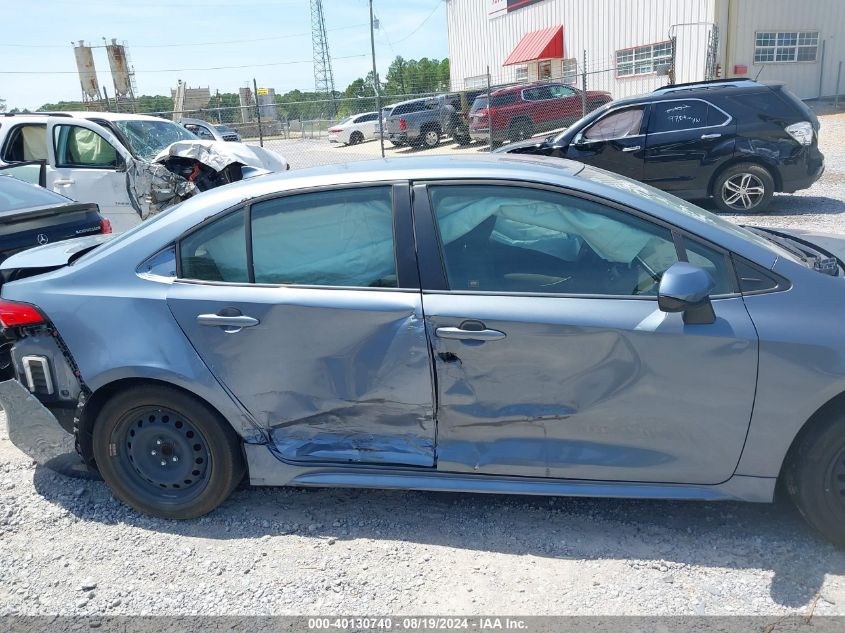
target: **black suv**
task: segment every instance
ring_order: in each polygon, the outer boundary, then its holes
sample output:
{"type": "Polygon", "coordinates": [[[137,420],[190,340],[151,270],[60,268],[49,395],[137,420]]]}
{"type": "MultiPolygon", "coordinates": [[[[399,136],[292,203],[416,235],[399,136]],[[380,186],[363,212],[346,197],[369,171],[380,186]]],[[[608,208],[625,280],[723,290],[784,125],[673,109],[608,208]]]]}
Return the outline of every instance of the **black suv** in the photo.
{"type": "Polygon", "coordinates": [[[812,111],[783,85],[758,83],[750,80],[736,79],[667,86],[646,95],[612,102],[588,115],[560,134],[541,142],[529,141],[508,145],[497,151],[560,157],[594,165],[635,179],[689,200],[713,198],[719,209],[728,212],[756,213],[764,210],[775,192],[791,192],[810,187],[824,172],[824,157],[818,148],[819,121],[812,111]]]}

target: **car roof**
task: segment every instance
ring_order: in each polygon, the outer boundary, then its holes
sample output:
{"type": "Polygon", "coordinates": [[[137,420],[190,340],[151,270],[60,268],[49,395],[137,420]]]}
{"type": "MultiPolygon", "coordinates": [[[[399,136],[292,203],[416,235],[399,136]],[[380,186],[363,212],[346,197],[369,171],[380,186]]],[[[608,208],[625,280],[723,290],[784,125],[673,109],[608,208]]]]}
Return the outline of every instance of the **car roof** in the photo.
{"type": "Polygon", "coordinates": [[[711,95],[715,92],[758,91],[769,89],[767,85],[748,79],[739,78],[735,79],[719,80],[701,82],[697,82],[671,85],[667,85],[657,89],[648,95],[642,96],[677,96],[678,93],[682,93],[686,96],[698,96],[711,95]]]}

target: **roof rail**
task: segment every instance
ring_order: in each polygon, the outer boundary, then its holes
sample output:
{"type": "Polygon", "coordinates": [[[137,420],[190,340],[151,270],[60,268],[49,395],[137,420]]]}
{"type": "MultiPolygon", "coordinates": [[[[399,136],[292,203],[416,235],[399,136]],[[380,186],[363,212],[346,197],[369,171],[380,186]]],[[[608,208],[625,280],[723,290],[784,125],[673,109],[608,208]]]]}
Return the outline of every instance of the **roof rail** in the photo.
{"type": "Polygon", "coordinates": [[[75,115],[65,112],[41,112],[11,112],[3,113],[3,116],[7,117],[22,116],[45,116],[66,117],[70,118],[75,115]]]}
{"type": "Polygon", "coordinates": [[[758,83],[749,78],[728,78],[722,79],[700,81],[677,84],[670,84],[657,88],[652,92],[668,92],[673,90],[688,89],[696,87],[712,87],[722,85],[727,85],[747,83],[755,84],[758,83]]]}

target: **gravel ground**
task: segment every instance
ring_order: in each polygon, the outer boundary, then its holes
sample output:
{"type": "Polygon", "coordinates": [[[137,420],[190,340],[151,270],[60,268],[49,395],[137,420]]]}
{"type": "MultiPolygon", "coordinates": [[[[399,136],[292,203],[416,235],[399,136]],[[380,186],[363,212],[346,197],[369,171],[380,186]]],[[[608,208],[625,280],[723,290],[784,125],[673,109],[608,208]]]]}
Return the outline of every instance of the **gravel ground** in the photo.
{"type": "MultiPolygon", "coordinates": [[[[814,535],[786,502],[773,505],[657,502],[328,489],[241,489],[221,508],[203,519],[171,523],[138,515],[116,501],[101,482],[71,479],[36,466],[10,443],[0,413],[0,614],[409,614],[471,614],[476,613],[612,615],[718,615],[845,614],[845,554],[814,535]]],[[[799,226],[845,233],[845,114],[824,116],[821,142],[827,157],[827,174],[813,189],[795,196],[779,196],[769,215],[734,220],[774,226],[799,226]]]]}

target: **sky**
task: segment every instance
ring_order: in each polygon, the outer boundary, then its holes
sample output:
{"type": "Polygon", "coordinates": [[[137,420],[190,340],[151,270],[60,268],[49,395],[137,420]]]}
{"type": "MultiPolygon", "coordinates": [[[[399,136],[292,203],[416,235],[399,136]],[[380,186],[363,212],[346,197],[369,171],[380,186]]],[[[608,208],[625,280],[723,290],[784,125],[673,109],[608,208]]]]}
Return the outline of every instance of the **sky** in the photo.
{"type": "MultiPolygon", "coordinates": [[[[125,40],[135,75],[137,94],[168,95],[180,78],[190,87],[210,87],[212,91],[233,92],[256,79],[260,87],[273,87],[279,95],[291,89],[314,90],[309,0],[53,0],[30,2],[3,2],[3,37],[0,41],[0,95],[9,110],[14,107],[34,109],[49,102],[82,98],[71,43],[82,39],[91,45],[103,45],[103,38],[125,40]]],[[[374,0],[374,11],[380,27],[376,32],[376,60],[382,78],[396,54],[410,60],[425,57],[440,59],[448,55],[445,0],[374,0]]],[[[368,0],[322,0],[336,87],[342,91],[350,82],[371,70],[368,0]]],[[[101,87],[114,94],[105,49],[97,48],[93,53],[101,87]]]]}

